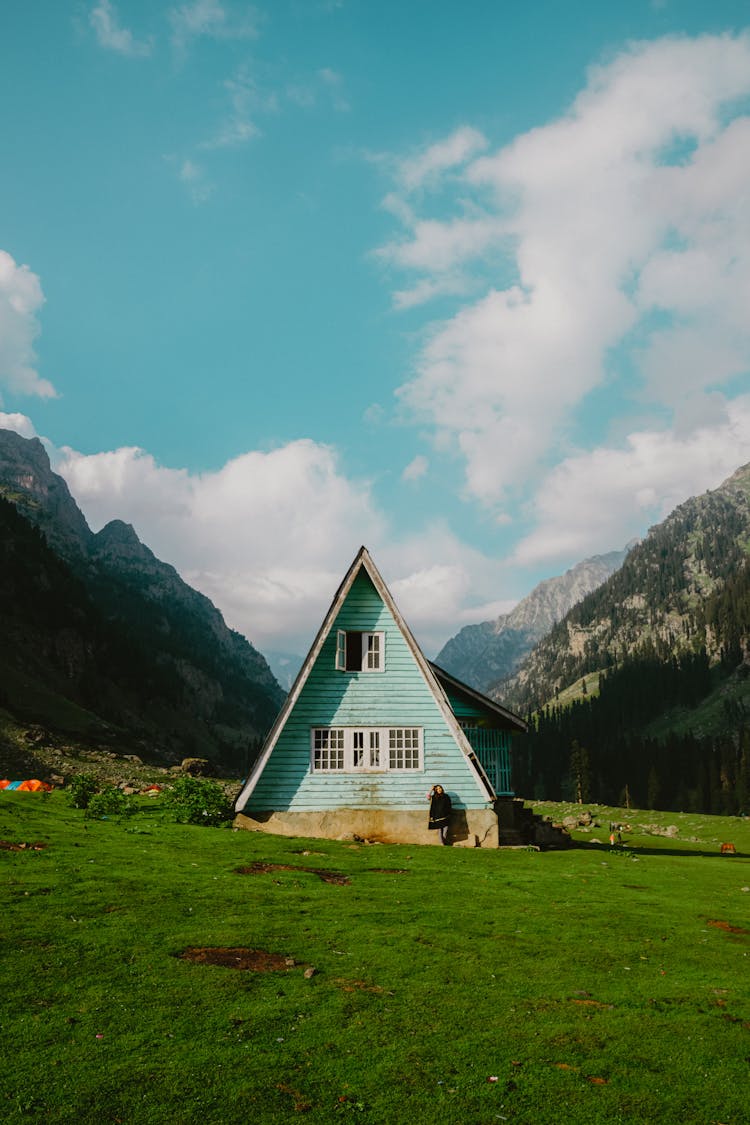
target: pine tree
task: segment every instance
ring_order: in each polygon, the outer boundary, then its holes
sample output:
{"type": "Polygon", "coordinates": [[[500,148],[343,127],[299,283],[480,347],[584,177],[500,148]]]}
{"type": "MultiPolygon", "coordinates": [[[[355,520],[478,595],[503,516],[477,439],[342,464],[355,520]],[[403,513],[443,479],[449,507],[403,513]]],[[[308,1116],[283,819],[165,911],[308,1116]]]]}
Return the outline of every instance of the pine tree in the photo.
{"type": "Polygon", "coordinates": [[[590,800],[590,789],[591,785],[590,762],[588,750],[579,744],[578,740],[573,740],[571,745],[570,770],[574,788],[575,798],[578,804],[582,804],[590,800]]]}

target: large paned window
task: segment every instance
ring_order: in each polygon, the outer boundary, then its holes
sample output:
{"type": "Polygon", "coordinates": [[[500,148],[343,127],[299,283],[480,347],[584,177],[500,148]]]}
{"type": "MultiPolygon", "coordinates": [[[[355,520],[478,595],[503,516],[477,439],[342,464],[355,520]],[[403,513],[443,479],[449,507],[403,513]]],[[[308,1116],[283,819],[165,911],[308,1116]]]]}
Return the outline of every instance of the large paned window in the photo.
{"type": "Polygon", "coordinates": [[[382,631],[370,632],[337,630],[337,637],[335,666],[337,670],[347,672],[361,671],[368,672],[381,672],[385,670],[385,635],[382,631]]]}
{"type": "Polygon", "coordinates": [[[312,768],[314,772],[346,772],[350,773],[400,771],[418,771],[423,769],[423,749],[422,728],[381,728],[365,727],[361,728],[313,728],[311,732],[312,768]]]}
{"type": "Polygon", "coordinates": [[[313,745],[312,752],[314,769],[324,771],[344,771],[344,739],[345,731],[340,728],[318,728],[313,731],[313,745]]]}
{"type": "Polygon", "coordinates": [[[392,728],[388,730],[389,740],[389,769],[420,769],[420,728],[392,728]]]}

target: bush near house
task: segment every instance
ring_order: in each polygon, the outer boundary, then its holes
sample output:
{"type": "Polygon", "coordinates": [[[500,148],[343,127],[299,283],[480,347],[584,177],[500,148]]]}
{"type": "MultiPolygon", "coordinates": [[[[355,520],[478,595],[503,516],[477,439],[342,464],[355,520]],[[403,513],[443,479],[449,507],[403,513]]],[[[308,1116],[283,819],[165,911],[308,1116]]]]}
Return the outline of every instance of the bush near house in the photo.
{"type": "Polygon", "coordinates": [[[197,825],[217,826],[230,820],[233,815],[232,805],[221,786],[209,779],[187,776],[175,778],[165,796],[165,804],[173,810],[178,823],[197,825]]]}

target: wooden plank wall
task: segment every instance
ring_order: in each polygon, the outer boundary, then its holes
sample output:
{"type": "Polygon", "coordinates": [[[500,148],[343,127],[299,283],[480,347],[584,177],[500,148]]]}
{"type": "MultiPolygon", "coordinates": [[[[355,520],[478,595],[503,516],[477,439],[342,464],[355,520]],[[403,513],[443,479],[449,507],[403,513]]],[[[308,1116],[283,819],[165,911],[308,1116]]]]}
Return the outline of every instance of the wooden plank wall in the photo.
{"type": "Polygon", "coordinates": [[[359,572],[246,807],[247,811],[314,811],[354,808],[426,809],[426,794],[433,784],[442,783],[457,808],[477,809],[486,807],[487,799],[452,734],[396,622],[364,571],[359,572]],[[310,729],[314,726],[410,726],[423,728],[423,771],[350,774],[338,773],[310,773],[310,729]],[[343,672],[335,670],[336,629],[384,632],[385,636],[385,672],[343,672]]]}

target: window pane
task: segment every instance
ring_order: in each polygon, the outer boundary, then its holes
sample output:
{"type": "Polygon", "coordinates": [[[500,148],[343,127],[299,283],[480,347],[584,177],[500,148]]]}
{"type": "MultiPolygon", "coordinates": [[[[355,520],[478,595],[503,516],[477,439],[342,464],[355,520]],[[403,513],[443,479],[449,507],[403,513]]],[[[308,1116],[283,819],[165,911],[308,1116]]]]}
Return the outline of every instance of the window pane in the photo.
{"type": "Polygon", "coordinates": [[[391,769],[420,769],[419,743],[419,728],[391,728],[389,732],[389,765],[391,769]]]}
{"type": "Polygon", "coordinates": [[[380,732],[376,730],[370,731],[370,765],[374,768],[379,768],[381,763],[380,754],[380,732]]]}
{"type": "Polygon", "coordinates": [[[337,629],[335,666],[337,670],[346,670],[346,632],[337,629]]]}
{"type": "Polygon", "coordinates": [[[318,770],[344,770],[344,729],[315,728],[313,732],[313,769],[318,770]]]}
{"type": "Polygon", "coordinates": [[[366,666],[368,670],[379,670],[381,666],[380,655],[380,635],[375,633],[365,634],[366,644],[366,666]]]}

